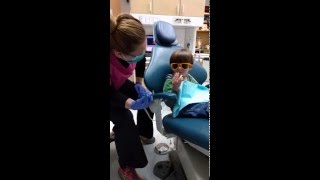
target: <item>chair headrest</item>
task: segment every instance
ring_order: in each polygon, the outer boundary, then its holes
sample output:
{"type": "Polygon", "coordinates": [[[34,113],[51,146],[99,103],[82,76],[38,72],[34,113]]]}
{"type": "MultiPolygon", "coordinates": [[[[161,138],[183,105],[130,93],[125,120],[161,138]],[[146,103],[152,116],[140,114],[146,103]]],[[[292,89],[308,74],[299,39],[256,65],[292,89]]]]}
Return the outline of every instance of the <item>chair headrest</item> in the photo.
{"type": "Polygon", "coordinates": [[[172,25],[166,22],[162,21],[157,21],[154,25],[154,32],[153,32],[156,44],[158,44],[164,46],[170,46],[175,44],[173,43],[177,44],[176,41],[176,33],[172,25]]]}

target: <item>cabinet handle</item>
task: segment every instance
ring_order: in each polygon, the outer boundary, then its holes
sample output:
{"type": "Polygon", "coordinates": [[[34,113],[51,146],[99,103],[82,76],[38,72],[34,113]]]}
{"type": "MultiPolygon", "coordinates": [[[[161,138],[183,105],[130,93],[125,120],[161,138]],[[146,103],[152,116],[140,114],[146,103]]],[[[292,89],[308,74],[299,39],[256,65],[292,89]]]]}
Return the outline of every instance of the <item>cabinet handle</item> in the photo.
{"type": "Polygon", "coordinates": [[[179,11],[180,11],[179,7],[179,3],[177,6],[177,14],[179,17],[179,11]]]}
{"type": "Polygon", "coordinates": [[[152,13],[152,1],[151,3],[150,1],[149,6],[150,13],[152,13]]]}

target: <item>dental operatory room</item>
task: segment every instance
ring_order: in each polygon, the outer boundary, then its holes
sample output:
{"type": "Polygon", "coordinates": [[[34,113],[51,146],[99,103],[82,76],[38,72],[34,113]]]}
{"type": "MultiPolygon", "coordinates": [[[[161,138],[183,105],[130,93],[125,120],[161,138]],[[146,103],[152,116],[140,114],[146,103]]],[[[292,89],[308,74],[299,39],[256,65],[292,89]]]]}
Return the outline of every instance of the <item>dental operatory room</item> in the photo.
{"type": "Polygon", "coordinates": [[[209,0],[110,0],[110,85],[112,89],[111,93],[110,128],[110,180],[206,180],[210,179],[209,133],[210,115],[209,111],[210,71],[210,45],[209,41],[210,27],[209,0]]]}

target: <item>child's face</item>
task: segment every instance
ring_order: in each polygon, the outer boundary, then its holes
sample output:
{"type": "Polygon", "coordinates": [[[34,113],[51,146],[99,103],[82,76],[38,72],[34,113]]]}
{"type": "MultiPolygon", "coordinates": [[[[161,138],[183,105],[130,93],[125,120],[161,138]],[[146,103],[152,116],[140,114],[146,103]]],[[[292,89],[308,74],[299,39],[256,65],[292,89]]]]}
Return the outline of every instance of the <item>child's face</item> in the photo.
{"type": "Polygon", "coordinates": [[[191,64],[187,63],[173,63],[172,62],[171,67],[175,67],[173,68],[172,69],[174,73],[174,74],[179,73],[179,75],[183,75],[181,76],[186,77],[190,68],[191,64]],[[176,67],[177,65],[177,69],[176,67]]]}

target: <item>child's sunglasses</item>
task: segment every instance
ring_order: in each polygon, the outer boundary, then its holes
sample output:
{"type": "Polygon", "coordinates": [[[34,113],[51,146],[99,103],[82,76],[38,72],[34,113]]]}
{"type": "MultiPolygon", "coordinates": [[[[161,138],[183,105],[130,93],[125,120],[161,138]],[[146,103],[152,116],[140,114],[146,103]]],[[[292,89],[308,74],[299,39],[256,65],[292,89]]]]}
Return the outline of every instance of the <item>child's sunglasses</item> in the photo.
{"type": "Polygon", "coordinates": [[[184,69],[190,69],[192,66],[192,64],[188,63],[171,63],[170,65],[173,70],[175,70],[179,67],[182,67],[184,69]]]}

